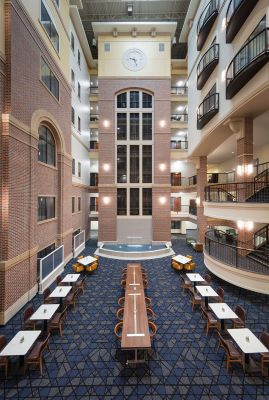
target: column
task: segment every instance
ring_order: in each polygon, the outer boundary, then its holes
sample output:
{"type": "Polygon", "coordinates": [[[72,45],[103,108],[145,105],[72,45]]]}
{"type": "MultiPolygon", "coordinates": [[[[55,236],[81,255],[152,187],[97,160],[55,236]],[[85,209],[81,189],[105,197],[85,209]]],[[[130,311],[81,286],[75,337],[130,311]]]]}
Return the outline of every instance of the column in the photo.
{"type": "Polygon", "coordinates": [[[207,218],[204,214],[204,208],[203,203],[205,200],[205,187],[207,184],[207,157],[202,155],[199,159],[199,165],[197,169],[197,199],[198,197],[197,206],[197,226],[198,234],[197,239],[199,243],[204,243],[204,239],[206,231],[207,231],[207,218]]]}

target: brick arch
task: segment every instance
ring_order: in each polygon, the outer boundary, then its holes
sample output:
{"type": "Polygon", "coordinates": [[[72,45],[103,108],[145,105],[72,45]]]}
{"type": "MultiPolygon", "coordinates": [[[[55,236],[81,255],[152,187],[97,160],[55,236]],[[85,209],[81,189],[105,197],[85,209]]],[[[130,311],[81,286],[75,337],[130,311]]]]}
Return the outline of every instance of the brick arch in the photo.
{"type": "Polygon", "coordinates": [[[153,96],[154,96],[154,92],[148,89],[143,87],[129,86],[128,87],[122,88],[116,92],[115,91],[115,96],[119,96],[117,95],[127,92],[133,91],[137,91],[144,92],[153,96]]]}

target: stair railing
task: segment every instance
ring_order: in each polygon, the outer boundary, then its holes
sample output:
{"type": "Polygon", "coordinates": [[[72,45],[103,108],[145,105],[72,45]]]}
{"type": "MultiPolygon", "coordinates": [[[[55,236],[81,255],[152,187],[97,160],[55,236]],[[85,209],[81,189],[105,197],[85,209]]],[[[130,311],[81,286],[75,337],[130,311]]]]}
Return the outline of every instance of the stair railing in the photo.
{"type": "Polygon", "coordinates": [[[264,245],[269,243],[269,224],[260,229],[256,232],[254,234],[254,249],[257,249],[264,245]]]}

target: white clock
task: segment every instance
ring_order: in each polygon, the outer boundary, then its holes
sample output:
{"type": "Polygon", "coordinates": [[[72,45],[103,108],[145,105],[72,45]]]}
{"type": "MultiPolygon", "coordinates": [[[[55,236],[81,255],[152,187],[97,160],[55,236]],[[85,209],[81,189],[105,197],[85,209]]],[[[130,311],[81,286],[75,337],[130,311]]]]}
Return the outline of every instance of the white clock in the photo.
{"type": "Polygon", "coordinates": [[[143,69],[146,63],[146,57],[144,53],[144,52],[139,49],[134,48],[128,50],[123,54],[123,58],[122,60],[124,67],[131,71],[138,71],[143,69]]]}

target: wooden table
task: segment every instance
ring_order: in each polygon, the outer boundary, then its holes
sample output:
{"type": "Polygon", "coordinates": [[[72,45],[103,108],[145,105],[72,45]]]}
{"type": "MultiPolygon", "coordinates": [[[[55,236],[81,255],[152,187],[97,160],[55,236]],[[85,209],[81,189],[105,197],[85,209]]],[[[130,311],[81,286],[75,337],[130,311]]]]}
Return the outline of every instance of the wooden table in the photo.
{"type": "Polygon", "coordinates": [[[248,367],[249,372],[257,372],[255,371],[257,370],[252,367],[255,366],[254,362],[250,365],[250,354],[265,352],[269,351],[257,337],[247,328],[240,328],[238,329],[229,329],[227,330],[228,332],[235,341],[242,351],[244,353],[245,359],[244,368],[248,367]]]}
{"type": "Polygon", "coordinates": [[[205,304],[207,310],[208,308],[208,297],[218,297],[218,295],[215,291],[211,286],[198,286],[197,284],[196,288],[197,290],[200,294],[205,300],[205,304]]]}
{"type": "Polygon", "coordinates": [[[49,297],[54,298],[59,298],[60,302],[60,306],[62,309],[63,302],[63,298],[65,298],[71,290],[72,288],[72,286],[57,286],[49,296],[49,297]]]}
{"type": "Polygon", "coordinates": [[[72,285],[79,279],[80,275],[81,274],[75,273],[73,274],[67,274],[61,282],[64,283],[70,283],[72,285]]]}
{"type": "Polygon", "coordinates": [[[95,257],[90,256],[86,256],[86,257],[77,260],[78,263],[83,265],[84,266],[90,265],[91,264],[98,261],[97,260],[95,257]]]}
{"type": "Polygon", "coordinates": [[[48,320],[50,320],[60,306],[59,304],[43,304],[34,312],[30,318],[30,320],[43,320],[44,324],[44,328],[43,326],[44,331],[47,331],[47,324],[48,320]]]}
{"type": "Polygon", "coordinates": [[[225,303],[209,303],[209,306],[214,313],[221,322],[221,328],[223,332],[225,329],[225,325],[224,323],[225,319],[234,319],[238,318],[237,314],[225,303]]]}
{"type": "Polygon", "coordinates": [[[200,274],[196,273],[187,273],[186,275],[189,279],[192,283],[193,282],[194,289],[196,289],[196,284],[197,282],[201,282],[205,281],[203,277],[200,274]]]}
{"type": "Polygon", "coordinates": [[[177,255],[177,256],[172,257],[172,261],[173,260],[177,262],[184,265],[191,262],[192,261],[191,259],[181,255],[177,255]]]}
{"type": "Polygon", "coordinates": [[[134,350],[135,354],[135,359],[127,361],[127,364],[132,363],[145,362],[145,359],[138,359],[138,350],[140,349],[145,350],[151,348],[151,343],[149,331],[148,322],[145,299],[141,266],[140,264],[127,264],[127,271],[125,297],[124,310],[123,327],[121,345],[121,350],[134,350]]]}

